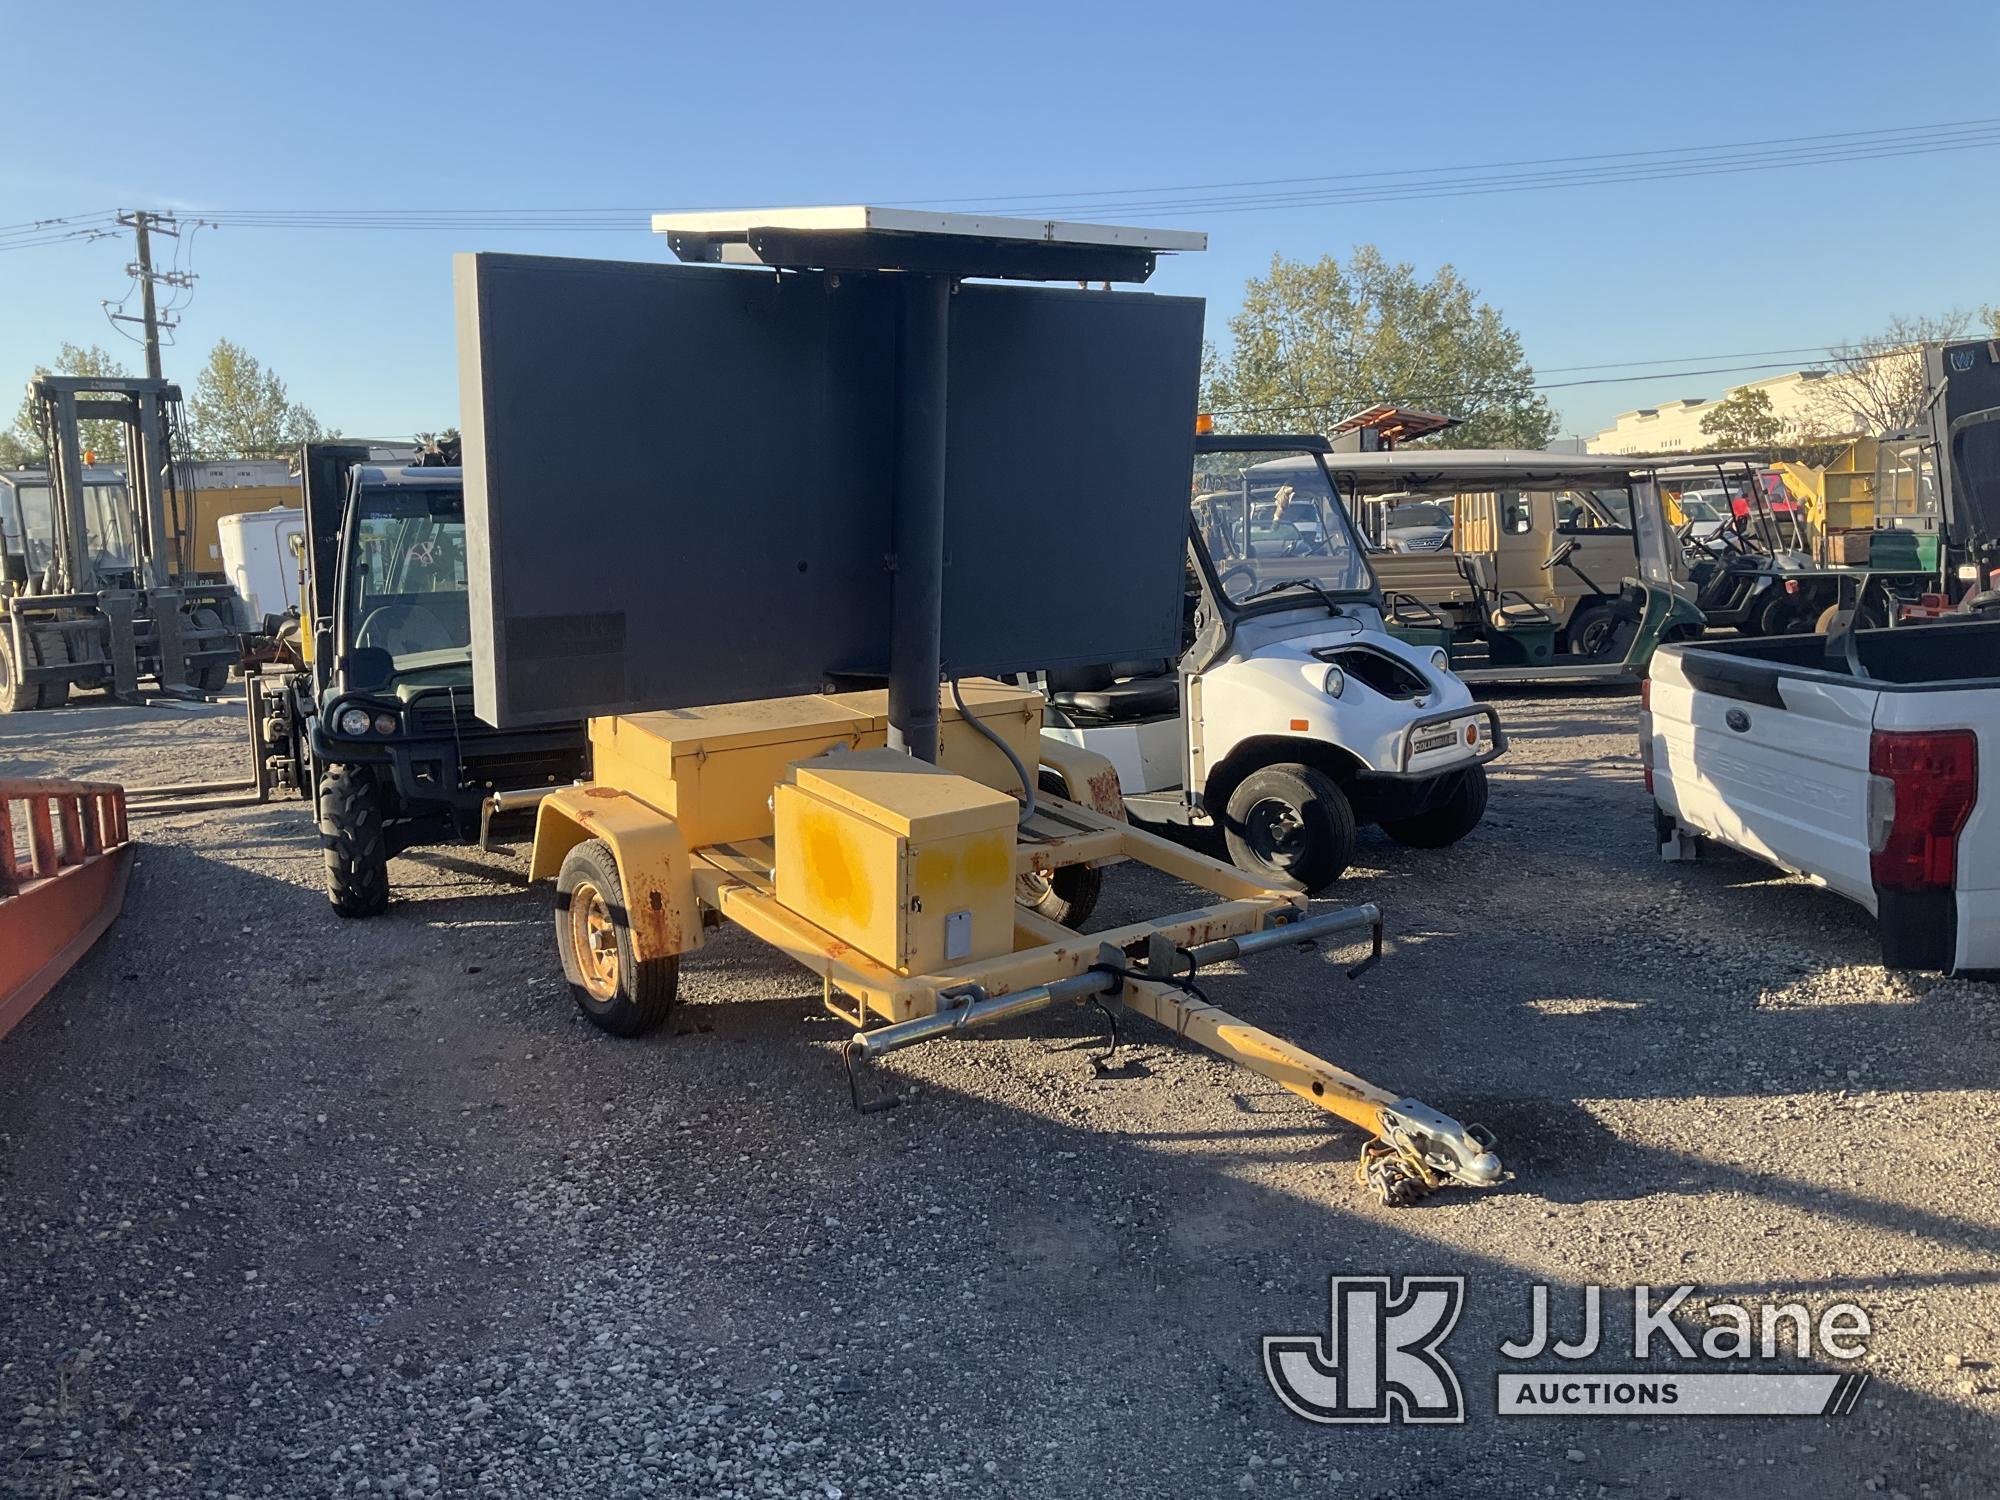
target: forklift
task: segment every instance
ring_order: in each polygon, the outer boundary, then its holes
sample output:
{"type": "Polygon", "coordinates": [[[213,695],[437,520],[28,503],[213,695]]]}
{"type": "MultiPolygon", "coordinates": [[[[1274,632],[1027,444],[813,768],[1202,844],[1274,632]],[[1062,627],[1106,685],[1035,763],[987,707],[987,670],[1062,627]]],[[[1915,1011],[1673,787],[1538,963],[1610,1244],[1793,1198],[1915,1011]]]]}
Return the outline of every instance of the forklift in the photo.
{"type": "Polygon", "coordinates": [[[259,782],[311,797],[322,844],[328,900],[342,917],[365,918],[384,912],[390,899],[389,859],[414,847],[449,842],[488,843],[513,820],[524,823],[544,793],[586,774],[588,744],[580,721],[498,731],[473,714],[463,482],[455,441],[428,446],[411,463],[376,463],[367,445],[335,442],[306,443],[299,456],[305,510],[297,662],[267,668],[250,677],[252,732],[262,758],[259,782]]]}
{"type": "Polygon", "coordinates": [[[552,881],[555,953],[581,1016],[618,1038],[656,1033],[675,1011],[681,969],[723,924],[736,924],[819,977],[823,1005],[852,1032],[842,1049],[850,1101],[865,1114],[898,1102],[876,1071],[896,1051],[1053,1008],[1093,1007],[1106,1023],[1109,1067],[1130,1014],[1244,1067],[1364,1132],[1358,1175],[1384,1204],[1401,1205],[1448,1184],[1487,1188],[1504,1177],[1491,1134],[1337,1066],[1221,1008],[1208,993],[1214,966],[1325,943],[1369,945],[1356,973],[1382,954],[1382,916],[1373,904],[1327,908],[1134,826],[1108,759],[1041,734],[1043,695],[1000,680],[1038,661],[1084,660],[1091,646],[1170,648],[1180,626],[1178,570],[1111,575],[1068,616],[1044,606],[1095,566],[1093,546],[1045,553],[1043,520],[1059,510],[1072,537],[1124,537],[1151,562],[1182,555],[1186,518],[1148,503],[1155,476],[1187,471],[1200,346],[1199,303],[1124,293],[999,285],[997,281],[1145,281],[1161,251],[1202,248],[1201,235],[865,208],[658,216],[679,267],[467,254],[456,265],[478,707],[503,726],[574,707],[588,715],[592,779],[540,799],[529,878],[552,881]],[[524,410],[564,417],[585,402],[606,421],[648,410],[676,463],[619,493],[579,489],[569,506],[550,507],[545,490],[575,466],[561,442],[509,418],[524,410]],[[1022,878],[1123,861],[1142,863],[1206,892],[1207,904],[1084,934],[1023,902],[1022,878]],[[660,358],[694,329],[733,352],[721,367],[660,358]],[[1024,450],[1016,416],[1047,400],[1051,378],[1069,393],[1024,450]],[[729,511],[705,502],[717,480],[770,502],[729,511]],[[985,485],[1022,497],[1019,508],[947,505],[985,485]],[[787,439],[769,450],[743,440],[775,420],[787,439]],[[987,523],[1010,529],[983,549],[962,540],[987,523]],[[725,573],[738,607],[704,607],[725,573]]]}
{"type": "Polygon", "coordinates": [[[243,652],[235,627],[238,600],[231,585],[174,578],[175,546],[168,519],[177,509],[171,432],[178,424],[179,388],[153,378],[43,376],[29,385],[30,410],[51,460],[48,471],[11,471],[0,485],[0,713],[63,707],[74,689],[107,689],[119,701],[142,702],[140,679],[151,679],[160,698],[202,697],[220,690],[243,652]],[[79,422],[104,419],[120,425],[125,449],[122,468],[99,467],[80,442],[79,422]]]}

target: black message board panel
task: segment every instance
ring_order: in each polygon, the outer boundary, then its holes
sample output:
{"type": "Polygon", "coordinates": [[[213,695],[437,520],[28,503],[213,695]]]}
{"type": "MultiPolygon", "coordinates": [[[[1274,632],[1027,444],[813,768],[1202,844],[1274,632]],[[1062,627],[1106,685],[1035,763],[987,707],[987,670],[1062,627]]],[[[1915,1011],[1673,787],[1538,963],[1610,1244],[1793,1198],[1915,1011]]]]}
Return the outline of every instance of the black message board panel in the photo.
{"type": "Polygon", "coordinates": [[[968,283],[954,299],[949,370],[944,655],[952,674],[975,675],[1178,655],[1203,306],[1198,299],[968,283]]]}
{"type": "MultiPolygon", "coordinates": [[[[784,275],[728,269],[478,254],[458,257],[457,282],[476,708],[490,723],[509,725],[817,691],[831,674],[880,673],[888,662],[896,298],[894,277],[784,275]]],[[[954,298],[947,481],[946,664],[961,675],[1177,653],[1186,496],[1199,359],[1201,303],[1153,296],[970,285],[954,298]]]]}

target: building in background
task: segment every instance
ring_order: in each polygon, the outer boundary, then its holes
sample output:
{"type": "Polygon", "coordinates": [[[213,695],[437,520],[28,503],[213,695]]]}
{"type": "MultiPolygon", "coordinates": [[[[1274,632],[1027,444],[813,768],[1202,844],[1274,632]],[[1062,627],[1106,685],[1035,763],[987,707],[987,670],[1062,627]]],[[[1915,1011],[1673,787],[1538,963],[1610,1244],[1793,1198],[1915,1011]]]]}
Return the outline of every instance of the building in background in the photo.
{"type": "MultiPolygon", "coordinates": [[[[1711,398],[1686,398],[1623,413],[1586,443],[1588,452],[1648,454],[1694,452],[1714,445],[1714,438],[1702,430],[1702,421],[1720,402],[1740,392],[1759,391],[1769,398],[1772,413],[1789,431],[1826,439],[1872,434],[1878,424],[1853,405],[1856,376],[1835,368],[1813,368],[1789,372],[1734,386],[1711,398]]],[[[1871,372],[1893,361],[1921,360],[1915,348],[1884,354],[1863,367],[1871,372]]],[[[1860,377],[1862,384],[1878,384],[1871,373],[1860,377]]]]}

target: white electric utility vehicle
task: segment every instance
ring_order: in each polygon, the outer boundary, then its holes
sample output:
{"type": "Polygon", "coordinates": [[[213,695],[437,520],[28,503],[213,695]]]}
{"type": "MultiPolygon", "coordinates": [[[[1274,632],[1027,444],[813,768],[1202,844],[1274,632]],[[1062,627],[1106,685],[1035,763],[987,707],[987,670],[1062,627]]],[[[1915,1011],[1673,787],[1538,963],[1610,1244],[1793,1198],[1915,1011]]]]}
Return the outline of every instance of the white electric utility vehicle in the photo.
{"type": "Polygon", "coordinates": [[[1497,714],[1450,671],[1445,649],[1400,640],[1386,629],[1381,588],[1324,468],[1327,441],[1315,436],[1204,436],[1199,437],[1190,515],[1190,642],[1179,661],[1125,662],[1046,674],[1047,736],[1100,753],[1113,762],[1128,813],[1139,821],[1221,829],[1232,862],[1251,874],[1315,894],[1332,884],[1351,861],[1357,824],[1373,823],[1405,845],[1442,848],[1477,826],[1488,802],[1484,765],[1505,748],[1497,714]]]}

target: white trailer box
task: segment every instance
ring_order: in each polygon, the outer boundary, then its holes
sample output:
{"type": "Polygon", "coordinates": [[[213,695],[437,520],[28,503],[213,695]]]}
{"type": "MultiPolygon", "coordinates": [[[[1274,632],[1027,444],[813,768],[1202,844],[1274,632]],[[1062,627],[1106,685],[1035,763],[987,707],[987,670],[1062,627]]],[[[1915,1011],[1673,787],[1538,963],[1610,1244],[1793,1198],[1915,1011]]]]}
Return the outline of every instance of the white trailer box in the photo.
{"type": "Polygon", "coordinates": [[[303,546],[306,519],[302,508],[278,508],[218,517],[217,525],[224,575],[240,595],[247,618],[239,622],[243,629],[256,629],[267,616],[278,615],[300,604],[300,558],[293,548],[293,537],[303,546]]]}

